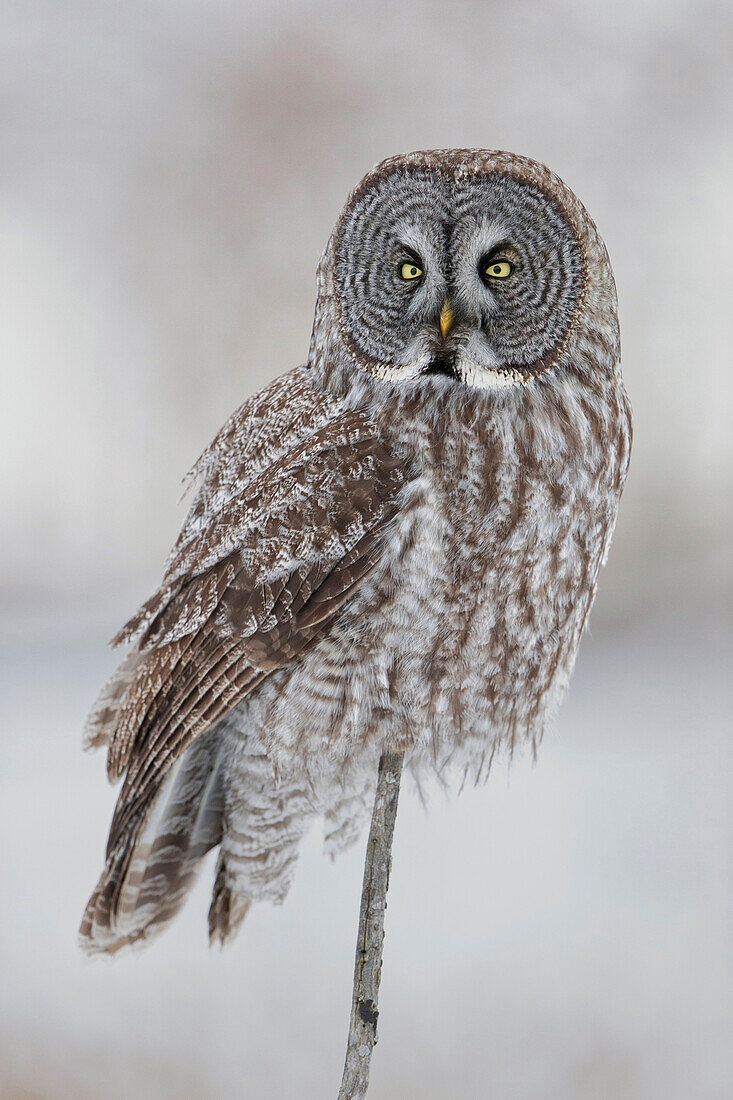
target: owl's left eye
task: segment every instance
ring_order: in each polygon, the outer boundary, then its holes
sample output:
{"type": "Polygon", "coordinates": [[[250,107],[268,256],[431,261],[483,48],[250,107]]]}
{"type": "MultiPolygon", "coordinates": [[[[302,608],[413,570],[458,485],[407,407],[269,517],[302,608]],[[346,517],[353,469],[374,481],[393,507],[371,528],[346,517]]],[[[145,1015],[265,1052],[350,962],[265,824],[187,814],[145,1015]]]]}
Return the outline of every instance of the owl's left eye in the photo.
{"type": "Polygon", "coordinates": [[[506,278],[512,273],[513,267],[508,261],[498,261],[489,264],[485,269],[484,273],[486,277],[494,279],[501,279],[506,278]]]}
{"type": "Polygon", "coordinates": [[[422,269],[413,263],[404,263],[401,268],[401,277],[406,280],[413,280],[419,278],[423,273],[422,269]]]}

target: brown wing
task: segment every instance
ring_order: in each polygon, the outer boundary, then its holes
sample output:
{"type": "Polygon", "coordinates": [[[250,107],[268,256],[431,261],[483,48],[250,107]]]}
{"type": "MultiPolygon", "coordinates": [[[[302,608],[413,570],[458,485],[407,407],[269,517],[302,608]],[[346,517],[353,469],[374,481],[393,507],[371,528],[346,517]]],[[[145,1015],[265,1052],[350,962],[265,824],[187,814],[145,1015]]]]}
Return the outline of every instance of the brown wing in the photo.
{"type": "Polygon", "coordinates": [[[112,778],[126,773],[110,829],[103,904],[114,912],[116,886],[122,884],[135,840],[165,776],[181,753],[274,669],[287,664],[326,631],[343,604],[378,561],[384,534],[399,507],[399,492],[406,479],[405,463],[380,441],[372,424],[359,413],[343,413],[280,456],[213,514],[206,525],[178,543],[160,590],[120,634],[123,639],[139,635],[134,655],[125,662],[128,678],[115,679],[101,702],[106,729],[96,727],[95,742],[109,741],[108,769],[112,778]]]}
{"type": "Polygon", "coordinates": [[[201,489],[193,503],[169,560],[169,566],[183,545],[206,529],[214,515],[239,494],[244,483],[249,483],[283,455],[338,415],[342,408],[336,399],[314,389],[310,383],[311,372],[307,366],[300,366],[279,377],[246,400],[223,426],[188,474],[187,482],[201,482],[201,489]]]}

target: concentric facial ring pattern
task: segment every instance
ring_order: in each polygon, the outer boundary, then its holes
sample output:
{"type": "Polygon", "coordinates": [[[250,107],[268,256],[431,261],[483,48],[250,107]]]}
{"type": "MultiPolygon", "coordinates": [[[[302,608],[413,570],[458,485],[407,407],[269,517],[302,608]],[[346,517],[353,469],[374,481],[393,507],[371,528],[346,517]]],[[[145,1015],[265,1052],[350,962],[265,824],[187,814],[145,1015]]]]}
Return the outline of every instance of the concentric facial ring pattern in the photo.
{"type": "Polygon", "coordinates": [[[469,332],[481,337],[471,343],[473,357],[483,346],[487,359],[474,365],[531,375],[551,366],[569,330],[583,289],[584,257],[577,237],[559,204],[534,185],[502,174],[471,173],[462,176],[423,168],[404,168],[372,179],[347,209],[336,232],[336,289],[347,345],[364,367],[380,367],[407,362],[414,339],[433,326],[443,298],[449,294],[456,307],[455,338],[458,344],[469,332]],[[481,261],[488,255],[510,260],[512,276],[501,280],[482,280],[481,261]],[[417,285],[400,277],[401,264],[417,257],[424,272],[417,285]]]}

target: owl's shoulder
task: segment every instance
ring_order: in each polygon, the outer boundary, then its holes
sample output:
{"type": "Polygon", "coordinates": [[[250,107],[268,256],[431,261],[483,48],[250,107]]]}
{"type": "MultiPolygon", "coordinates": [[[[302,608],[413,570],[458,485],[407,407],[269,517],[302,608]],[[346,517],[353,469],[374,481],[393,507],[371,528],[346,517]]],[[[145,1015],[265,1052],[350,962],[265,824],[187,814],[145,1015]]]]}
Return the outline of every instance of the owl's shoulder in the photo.
{"type": "Polygon", "coordinates": [[[245,400],[227,420],[186,476],[186,489],[198,488],[176,544],[171,554],[172,559],[181,545],[188,541],[240,492],[243,485],[253,481],[269,466],[340,413],[342,403],[313,383],[312,373],[307,366],[298,366],[275,379],[245,400]]]}
{"type": "Polygon", "coordinates": [[[193,481],[225,483],[245,472],[250,480],[280,455],[339,413],[341,402],[312,383],[312,373],[307,366],[299,366],[280,376],[246,399],[225,423],[197,461],[187,477],[193,481]]]}

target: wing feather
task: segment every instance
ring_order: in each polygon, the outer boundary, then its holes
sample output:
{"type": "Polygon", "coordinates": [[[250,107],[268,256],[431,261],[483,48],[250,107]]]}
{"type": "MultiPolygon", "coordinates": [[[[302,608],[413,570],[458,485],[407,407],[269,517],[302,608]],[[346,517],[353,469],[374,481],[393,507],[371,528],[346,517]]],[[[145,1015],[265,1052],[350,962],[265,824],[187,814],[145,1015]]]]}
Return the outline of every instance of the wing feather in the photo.
{"type": "MultiPolygon", "coordinates": [[[[303,418],[281,407],[277,413],[290,440],[284,441],[268,421],[263,407],[257,404],[239,411],[199,462],[207,480],[183,527],[159,590],[117,636],[121,640],[137,639],[137,644],[101,698],[91,729],[93,743],[109,742],[108,767],[111,777],[125,776],[110,829],[107,865],[84,920],[88,930],[101,920],[105,928],[112,928],[144,822],[171,767],[186,749],[273,670],[292,661],[328,629],[346,601],[378,563],[390,523],[399,511],[401,489],[409,477],[404,458],[391,452],[368,419],[355,411],[335,414],[329,406],[308,434],[303,418]],[[247,446],[247,425],[259,426],[259,446],[247,446]],[[231,457],[240,446],[238,465],[231,457]]],[[[274,390],[282,406],[287,387],[274,390]]]]}

